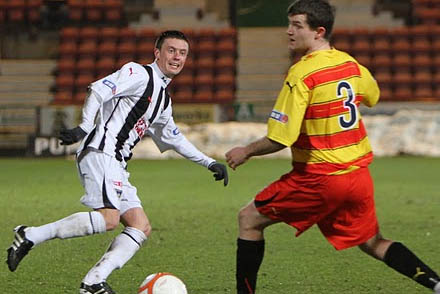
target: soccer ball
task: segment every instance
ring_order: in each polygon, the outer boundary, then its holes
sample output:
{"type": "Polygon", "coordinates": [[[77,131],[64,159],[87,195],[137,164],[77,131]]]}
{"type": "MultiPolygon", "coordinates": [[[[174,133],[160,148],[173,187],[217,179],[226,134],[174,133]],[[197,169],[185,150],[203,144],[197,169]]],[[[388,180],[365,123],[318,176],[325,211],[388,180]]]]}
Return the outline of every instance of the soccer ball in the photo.
{"type": "Polygon", "coordinates": [[[186,286],[180,279],[173,275],[169,273],[157,273],[147,276],[146,278],[140,286],[138,290],[138,294],[187,294],[186,286]]]}

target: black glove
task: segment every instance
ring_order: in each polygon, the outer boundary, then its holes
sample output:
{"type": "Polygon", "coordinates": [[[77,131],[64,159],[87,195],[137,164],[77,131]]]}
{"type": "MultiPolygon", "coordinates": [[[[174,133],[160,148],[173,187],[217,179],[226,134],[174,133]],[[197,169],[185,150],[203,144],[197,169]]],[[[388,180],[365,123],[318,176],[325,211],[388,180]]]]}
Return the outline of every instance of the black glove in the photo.
{"type": "Polygon", "coordinates": [[[224,186],[227,186],[228,184],[228,174],[226,166],[220,163],[214,162],[208,166],[208,169],[214,173],[214,175],[213,175],[216,181],[222,180],[223,178],[224,182],[224,186]]]}
{"type": "Polygon", "coordinates": [[[60,131],[60,134],[58,138],[61,140],[61,145],[70,145],[79,141],[87,135],[87,133],[79,127],[75,127],[77,128],[69,129],[64,129],[60,131]]]}

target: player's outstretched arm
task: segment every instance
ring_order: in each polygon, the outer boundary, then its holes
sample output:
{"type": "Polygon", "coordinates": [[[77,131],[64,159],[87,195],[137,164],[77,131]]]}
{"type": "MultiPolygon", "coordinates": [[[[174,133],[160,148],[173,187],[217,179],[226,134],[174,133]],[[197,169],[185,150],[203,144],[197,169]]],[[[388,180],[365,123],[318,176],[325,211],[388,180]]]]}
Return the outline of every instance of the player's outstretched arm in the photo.
{"type": "Polygon", "coordinates": [[[228,174],[227,169],[225,165],[214,161],[208,167],[209,170],[215,174],[213,175],[216,181],[224,180],[223,181],[224,186],[228,186],[228,174]]]}
{"type": "Polygon", "coordinates": [[[227,163],[231,168],[235,170],[235,168],[244,163],[253,156],[256,156],[268,154],[276,152],[285,148],[286,146],[270,139],[266,137],[265,137],[253,142],[246,146],[242,147],[236,147],[230,150],[225,154],[227,163]]]}

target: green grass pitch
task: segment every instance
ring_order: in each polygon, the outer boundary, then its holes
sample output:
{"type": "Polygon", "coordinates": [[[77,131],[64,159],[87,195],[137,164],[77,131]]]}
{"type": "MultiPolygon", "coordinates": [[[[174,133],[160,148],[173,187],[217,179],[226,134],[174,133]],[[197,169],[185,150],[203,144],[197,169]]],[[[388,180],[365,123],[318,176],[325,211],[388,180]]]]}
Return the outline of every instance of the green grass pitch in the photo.
{"type": "MultiPolygon", "coordinates": [[[[213,181],[211,172],[186,160],[153,161],[137,160],[130,162],[131,181],[136,187],[153,227],[153,233],[147,243],[123,269],[113,272],[108,281],[118,294],[136,294],[138,286],[148,274],[163,271],[172,272],[186,282],[190,294],[209,294],[234,293],[235,257],[235,246],[237,234],[236,213],[262,188],[290,169],[290,161],[284,160],[253,159],[235,171],[230,170],[230,185],[224,189],[222,184],[213,181]]],[[[396,273],[385,265],[365,255],[357,248],[337,252],[328,244],[315,226],[299,238],[294,238],[294,229],[279,223],[266,231],[266,251],[258,282],[259,294],[377,293],[431,293],[426,289],[396,273]]],[[[436,270],[440,273],[440,208],[439,181],[440,159],[411,157],[377,158],[371,166],[375,184],[377,212],[384,236],[404,243],[436,270]]],[[[61,159],[0,159],[0,203],[1,211],[0,244],[4,260],[13,235],[11,230],[18,224],[39,225],[54,221],[78,211],[88,211],[78,202],[83,191],[78,179],[74,161],[61,159]]],[[[112,239],[120,230],[105,234],[66,240],[54,240],[43,244],[32,250],[15,272],[11,274],[2,260],[0,268],[0,292],[4,294],[28,293],[39,294],[77,293],[82,278],[102,255],[112,239]]]]}

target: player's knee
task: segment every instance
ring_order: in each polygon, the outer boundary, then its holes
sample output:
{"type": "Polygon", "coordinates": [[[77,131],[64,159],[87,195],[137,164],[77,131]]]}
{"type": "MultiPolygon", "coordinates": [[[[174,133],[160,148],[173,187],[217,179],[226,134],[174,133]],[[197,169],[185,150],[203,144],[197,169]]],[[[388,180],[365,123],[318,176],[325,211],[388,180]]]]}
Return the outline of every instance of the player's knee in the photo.
{"type": "Polygon", "coordinates": [[[119,226],[119,220],[120,222],[119,216],[107,216],[106,218],[105,216],[106,225],[106,229],[107,231],[111,231],[115,229],[119,226]]]}
{"type": "Polygon", "coordinates": [[[150,223],[146,223],[140,230],[144,233],[146,237],[149,237],[152,231],[152,227],[151,227],[150,223]]]}

